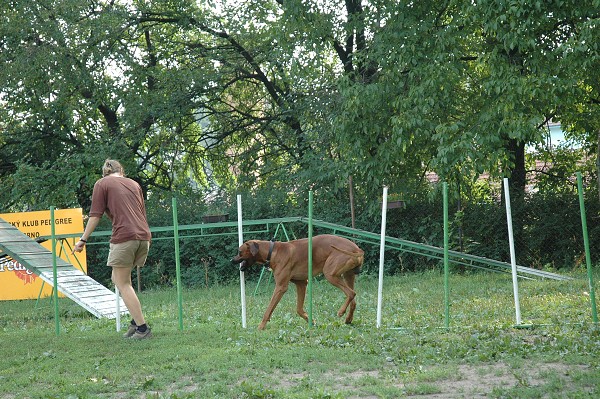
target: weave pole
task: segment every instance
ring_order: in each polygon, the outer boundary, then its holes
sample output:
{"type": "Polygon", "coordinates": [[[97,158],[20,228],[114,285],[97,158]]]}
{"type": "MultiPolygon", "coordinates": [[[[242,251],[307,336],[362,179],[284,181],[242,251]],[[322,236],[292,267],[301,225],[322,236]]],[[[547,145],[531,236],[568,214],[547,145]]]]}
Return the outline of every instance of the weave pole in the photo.
{"type": "Polygon", "coordinates": [[[121,319],[120,298],[120,293],[118,288],[115,284],[115,306],[116,314],[115,312],[116,330],[117,332],[121,331],[121,319]]]}
{"type": "Polygon", "coordinates": [[[380,241],[380,250],[379,273],[378,289],[377,312],[377,316],[376,327],[380,328],[381,324],[382,314],[382,302],[383,282],[384,268],[385,246],[386,223],[387,211],[387,200],[388,188],[386,185],[383,189],[382,208],[381,236],[380,241]]]}
{"type": "Polygon", "coordinates": [[[183,313],[181,280],[180,259],[179,234],[178,220],[177,205],[177,201],[175,196],[172,199],[173,224],[174,236],[175,256],[176,266],[177,297],[178,303],[178,310],[179,328],[182,332],[183,328],[183,313]]]}
{"type": "Polygon", "coordinates": [[[587,226],[586,215],[583,192],[582,176],[580,172],[577,172],[577,178],[579,197],[581,218],[584,242],[588,280],[593,322],[598,324],[598,320],[594,288],[593,275],[592,271],[590,250],[587,226]]]}
{"type": "MultiPolygon", "coordinates": [[[[240,269],[240,285],[241,305],[241,309],[242,327],[246,328],[247,324],[246,319],[246,305],[245,282],[245,273],[240,269]]],[[[242,206],[241,195],[237,194],[237,208],[238,230],[238,241],[240,247],[243,243],[243,233],[242,210],[242,206]]]]}
{"type": "Polygon", "coordinates": [[[308,311],[308,322],[309,328],[313,326],[313,272],[312,274],[313,267],[312,246],[313,230],[313,193],[311,190],[309,193],[308,216],[308,292],[309,296],[308,311]]]}
{"type": "Polygon", "coordinates": [[[514,297],[516,318],[516,324],[517,326],[521,325],[521,317],[519,297],[518,286],[518,280],[516,264],[516,258],[514,245],[514,241],[512,219],[511,205],[508,178],[503,179],[504,184],[505,198],[506,212],[508,229],[510,254],[512,270],[512,276],[514,297]]]}
{"type": "Polygon", "coordinates": [[[444,291],[445,313],[445,326],[447,330],[449,327],[450,314],[449,307],[449,238],[448,215],[448,186],[447,182],[443,182],[443,219],[444,241],[444,252],[443,256],[444,272],[444,291]]]}
{"type": "Polygon", "coordinates": [[[56,336],[60,335],[59,307],[58,298],[58,281],[57,276],[56,243],[55,219],[54,214],[55,209],[52,205],[50,208],[51,230],[51,241],[53,260],[53,282],[54,286],[53,291],[54,304],[55,318],[55,326],[56,336]]]}

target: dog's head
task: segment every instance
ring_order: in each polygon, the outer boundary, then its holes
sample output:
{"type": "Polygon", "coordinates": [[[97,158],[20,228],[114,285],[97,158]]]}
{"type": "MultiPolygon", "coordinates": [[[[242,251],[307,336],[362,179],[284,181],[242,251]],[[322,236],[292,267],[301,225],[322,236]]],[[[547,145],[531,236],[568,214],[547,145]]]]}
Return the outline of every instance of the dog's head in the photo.
{"type": "Polygon", "coordinates": [[[234,264],[239,264],[239,269],[243,272],[256,263],[256,257],[259,251],[259,244],[255,241],[247,241],[239,247],[238,254],[230,260],[234,264]]]}

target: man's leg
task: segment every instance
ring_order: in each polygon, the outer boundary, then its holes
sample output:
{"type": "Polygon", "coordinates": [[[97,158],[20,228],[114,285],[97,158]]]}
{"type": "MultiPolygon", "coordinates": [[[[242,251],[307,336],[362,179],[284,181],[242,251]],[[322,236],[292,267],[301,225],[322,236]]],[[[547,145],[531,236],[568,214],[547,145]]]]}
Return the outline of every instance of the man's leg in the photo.
{"type": "Polygon", "coordinates": [[[122,298],[137,326],[140,326],[146,323],[142,311],[140,302],[133,288],[131,280],[131,274],[132,268],[128,267],[112,267],[112,281],[119,290],[122,298]]]}

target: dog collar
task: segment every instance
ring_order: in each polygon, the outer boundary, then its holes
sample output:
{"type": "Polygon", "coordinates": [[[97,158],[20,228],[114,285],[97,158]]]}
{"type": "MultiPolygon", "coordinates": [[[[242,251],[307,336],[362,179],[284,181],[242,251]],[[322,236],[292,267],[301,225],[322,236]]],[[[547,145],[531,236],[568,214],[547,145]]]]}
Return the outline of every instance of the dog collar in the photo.
{"type": "Polygon", "coordinates": [[[270,267],[270,261],[271,257],[275,242],[274,240],[271,240],[269,246],[269,250],[268,255],[264,264],[264,268],[265,266],[266,268],[270,267]]]}

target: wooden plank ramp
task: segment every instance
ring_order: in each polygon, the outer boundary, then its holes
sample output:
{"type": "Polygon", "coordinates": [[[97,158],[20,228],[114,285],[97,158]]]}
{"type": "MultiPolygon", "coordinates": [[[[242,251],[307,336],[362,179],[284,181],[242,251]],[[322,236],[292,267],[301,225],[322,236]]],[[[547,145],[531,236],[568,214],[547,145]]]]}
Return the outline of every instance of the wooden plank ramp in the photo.
{"type": "MultiPolygon", "coordinates": [[[[58,291],[97,317],[102,318],[115,319],[117,315],[117,302],[116,294],[96,281],[74,266],[61,258],[56,257],[57,273],[57,287],[58,291]]],[[[20,231],[9,223],[0,218],[0,248],[2,254],[15,260],[37,275],[47,284],[54,287],[53,266],[53,253],[20,231]]],[[[121,297],[119,297],[119,307],[121,315],[129,313],[121,297]]]]}

